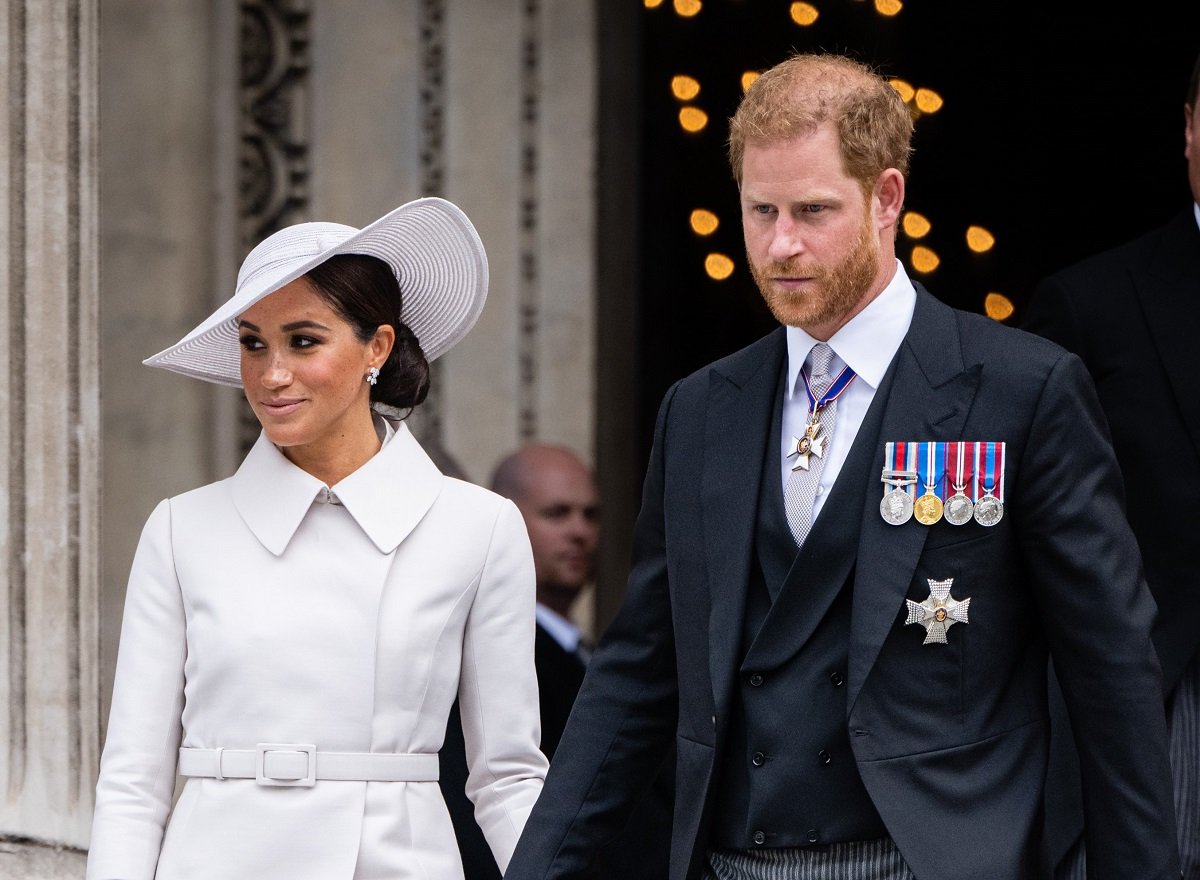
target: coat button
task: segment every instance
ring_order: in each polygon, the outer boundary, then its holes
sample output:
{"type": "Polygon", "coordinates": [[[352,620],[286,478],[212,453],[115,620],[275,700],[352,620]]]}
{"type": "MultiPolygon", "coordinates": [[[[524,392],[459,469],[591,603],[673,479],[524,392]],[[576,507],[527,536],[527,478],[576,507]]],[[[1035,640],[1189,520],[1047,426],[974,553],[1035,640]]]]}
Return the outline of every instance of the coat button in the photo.
{"type": "Polygon", "coordinates": [[[830,680],[834,687],[841,687],[844,683],[844,677],[840,671],[836,671],[830,674],[830,680]]]}
{"type": "Polygon", "coordinates": [[[818,754],[818,757],[823,764],[828,764],[831,762],[832,758],[831,754],[826,750],[822,749],[818,754]]]}
{"type": "Polygon", "coordinates": [[[757,767],[761,767],[765,762],[765,755],[760,751],[756,751],[752,756],[752,764],[757,767]]]}
{"type": "Polygon", "coordinates": [[[752,837],[754,844],[761,845],[765,843],[766,837],[765,833],[760,830],[759,831],[755,831],[752,837]]]}
{"type": "Polygon", "coordinates": [[[806,835],[808,842],[814,844],[818,842],[820,838],[818,831],[815,829],[809,829],[806,835]]]}
{"type": "Polygon", "coordinates": [[[754,687],[760,687],[764,681],[764,677],[758,673],[752,673],[749,678],[749,683],[754,687]]]}

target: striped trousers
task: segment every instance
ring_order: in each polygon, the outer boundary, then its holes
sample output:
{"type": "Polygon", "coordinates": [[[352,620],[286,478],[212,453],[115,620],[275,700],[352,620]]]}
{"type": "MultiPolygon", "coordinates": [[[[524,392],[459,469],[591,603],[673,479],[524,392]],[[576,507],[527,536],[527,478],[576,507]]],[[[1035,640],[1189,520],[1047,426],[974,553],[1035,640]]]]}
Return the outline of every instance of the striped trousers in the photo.
{"type": "Polygon", "coordinates": [[[704,880],[915,880],[892,840],[886,837],[871,841],[837,843],[821,847],[742,850],[714,850],[709,852],[707,865],[703,876],[704,880]]]}
{"type": "MultiPolygon", "coordinates": [[[[1183,880],[1200,880],[1200,654],[1196,655],[1185,670],[1171,697],[1167,714],[1170,756],[1183,880]]],[[[1055,872],[1055,880],[1086,880],[1086,852],[1081,839],[1073,846],[1055,872]]]]}

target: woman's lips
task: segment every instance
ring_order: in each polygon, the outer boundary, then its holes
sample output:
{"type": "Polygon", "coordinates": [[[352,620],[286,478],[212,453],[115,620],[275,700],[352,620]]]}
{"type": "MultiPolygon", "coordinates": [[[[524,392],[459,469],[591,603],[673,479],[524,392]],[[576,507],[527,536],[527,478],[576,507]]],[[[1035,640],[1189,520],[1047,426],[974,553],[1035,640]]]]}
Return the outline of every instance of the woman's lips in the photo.
{"type": "Polygon", "coordinates": [[[285,416],[290,414],[296,410],[301,404],[303,400],[281,400],[277,401],[265,401],[263,405],[265,412],[273,416],[285,416]]]}

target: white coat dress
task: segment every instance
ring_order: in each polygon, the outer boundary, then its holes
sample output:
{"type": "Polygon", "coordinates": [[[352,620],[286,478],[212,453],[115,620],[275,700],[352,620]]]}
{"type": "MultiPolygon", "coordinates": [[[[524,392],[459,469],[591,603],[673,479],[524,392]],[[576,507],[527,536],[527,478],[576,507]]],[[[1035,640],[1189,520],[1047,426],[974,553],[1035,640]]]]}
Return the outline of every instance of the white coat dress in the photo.
{"type": "Polygon", "coordinates": [[[538,697],[533,661],[534,573],[527,531],[514,504],[478,487],[442,475],[404,425],[387,423],[382,451],[331,490],[289,461],[262,435],[234,476],[160,503],[147,522],[132,567],[126,600],[111,714],[98,784],[87,880],[377,880],[444,880],[463,877],[453,830],[436,782],[318,781],[311,787],[268,787],[249,779],[189,778],[172,809],[179,747],[253,750],[258,743],[302,743],[337,752],[436,753],[442,744],[448,712],[459,696],[476,817],[502,869],[507,863],[545,776],[546,762],[539,748],[538,697]]]}

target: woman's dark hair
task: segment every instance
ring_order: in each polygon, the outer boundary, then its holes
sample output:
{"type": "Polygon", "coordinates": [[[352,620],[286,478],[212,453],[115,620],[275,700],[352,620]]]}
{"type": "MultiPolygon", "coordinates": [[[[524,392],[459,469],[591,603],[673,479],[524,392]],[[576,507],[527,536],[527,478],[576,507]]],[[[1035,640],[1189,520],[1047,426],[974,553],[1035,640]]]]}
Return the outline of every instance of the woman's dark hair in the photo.
{"type": "Polygon", "coordinates": [[[398,281],[387,263],[375,257],[356,254],[334,255],[305,274],[321,297],[354,328],[358,338],[365,343],[373,338],[380,325],[392,326],[397,337],[388,359],[381,367],[377,382],[370,390],[370,401],[398,409],[410,409],[425,401],[429,388],[430,371],[428,362],[415,335],[402,320],[402,294],[398,281]]]}

